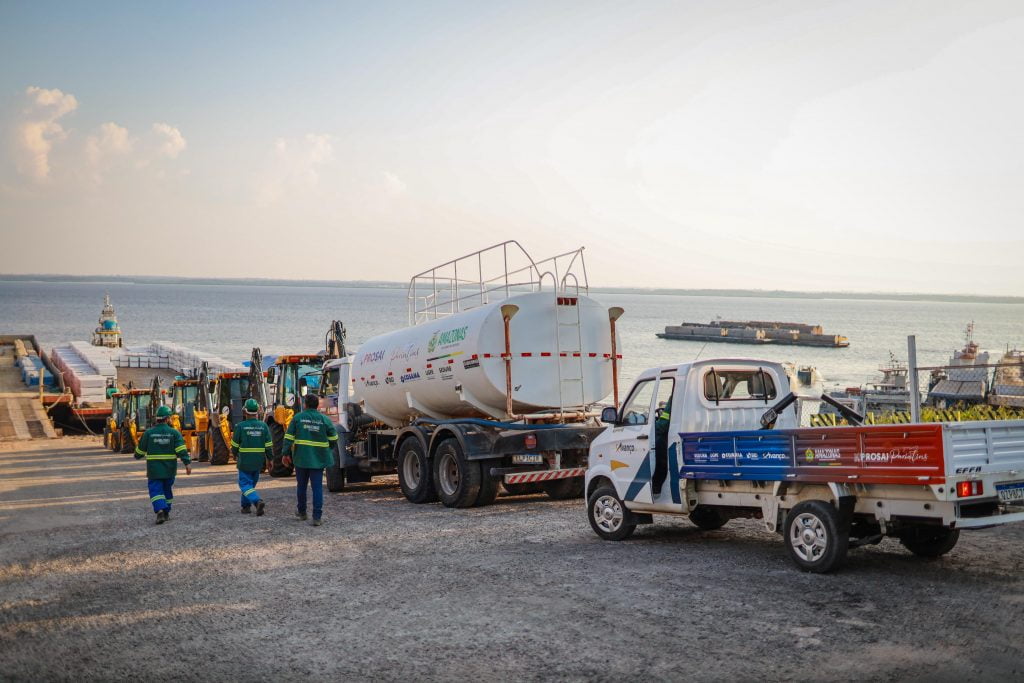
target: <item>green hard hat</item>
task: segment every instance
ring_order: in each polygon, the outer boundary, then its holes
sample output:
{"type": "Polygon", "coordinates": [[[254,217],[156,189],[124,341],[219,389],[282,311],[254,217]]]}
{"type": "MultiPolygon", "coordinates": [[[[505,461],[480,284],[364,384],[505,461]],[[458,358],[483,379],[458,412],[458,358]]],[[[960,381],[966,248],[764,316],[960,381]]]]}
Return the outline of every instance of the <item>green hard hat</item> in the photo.
{"type": "Polygon", "coordinates": [[[245,412],[254,414],[259,411],[259,406],[258,402],[254,399],[250,398],[245,402],[244,407],[245,412]]]}
{"type": "Polygon", "coordinates": [[[157,409],[156,416],[158,418],[169,418],[172,414],[171,409],[167,406],[161,406],[157,409]]]}

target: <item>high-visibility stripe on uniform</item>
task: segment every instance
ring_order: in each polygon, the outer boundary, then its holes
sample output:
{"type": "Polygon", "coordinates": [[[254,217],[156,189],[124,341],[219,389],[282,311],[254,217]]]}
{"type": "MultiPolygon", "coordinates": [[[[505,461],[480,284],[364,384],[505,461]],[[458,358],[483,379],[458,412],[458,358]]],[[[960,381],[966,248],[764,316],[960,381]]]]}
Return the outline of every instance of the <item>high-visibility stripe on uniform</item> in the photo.
{"type": "Polygon", "coordinates": [[[328,441],[334,441],[338,439],[338,437],[337,435],[331,436],[329,434],[328,439],[328,441]]]}
{"type": "Polygon", "coordinates": [[[236,448],[239,447],[239,443],[235,442],[237,441],[232,440],[230,443],[231,446],[236,448]]]}
{"type": "Polygon", "coordinates": [[[140,448],[136,447],[135,452],[138,455],[142,456],[146,456],[147,454],[146,452],[141,450],[140,448]]]}
{"type": "Polygon", "coordinates": [[[166,497],[163,495],[156,495],[158,496],[151,497],[151,502],[155,502],[159,500],[166,500],[166,497]]]}
{"type": "Polygon", "coordinates": [[[326,441],[317,441],[303,440],[295,440],[295,445],[302,445],[314,447],[322,447],[326,448],[330,444],[326,441]]]}
{"type": "Polygon", "coordinates": [[[181,452],[187,451],[187,446],[184,444],[178,446],[175,450],[176,453],[181,452]]]}
{"type": "Polygon", "coordinates": [[[253,493],[255,493],[256,489],[255,488],[251,488],[242,492],[242,495],[247,496],[253,493]]]}
{"type": "Polygon", "coordinates": [[[295,436],[291,434],[285,434],[284,439],[293,441],[295,440],[295,436]]]}
{"type": "Polygon", "coordinates": [[[174,460],[178,457],[173,453],[171,454],[147,454],[146,457],[147,460],[174,460]]]}
{"type": "Polygon", "coordinates": [[[272,448],[273,446],[273,445],[272,441],[268,441],[266,442],[265,443],[265,448],[272,448]]]}
{"type": "Polygon", "coordinates": [[[265,453],[266,447],[262,448],[239,448],[239,453],[265,453]]]}

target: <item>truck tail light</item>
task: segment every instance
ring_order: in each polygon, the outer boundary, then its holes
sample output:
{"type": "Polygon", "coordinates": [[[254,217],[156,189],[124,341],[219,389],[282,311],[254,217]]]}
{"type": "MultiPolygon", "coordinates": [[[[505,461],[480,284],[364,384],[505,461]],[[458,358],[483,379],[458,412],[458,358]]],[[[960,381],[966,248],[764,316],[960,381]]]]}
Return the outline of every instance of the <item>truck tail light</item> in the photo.
{"type": "Polygon", "coordinates": [[[961,498],[982,495],[984,491],[982,481],[962,481],[957,483],[957,497],[961,498]]]}
{"type": "Polygon", "coordinates": [[[524,438],[524,445],[526,449],[532,449],[536,448],[537,444],[537,438],[535,434],[527,434],[524,438]]]}

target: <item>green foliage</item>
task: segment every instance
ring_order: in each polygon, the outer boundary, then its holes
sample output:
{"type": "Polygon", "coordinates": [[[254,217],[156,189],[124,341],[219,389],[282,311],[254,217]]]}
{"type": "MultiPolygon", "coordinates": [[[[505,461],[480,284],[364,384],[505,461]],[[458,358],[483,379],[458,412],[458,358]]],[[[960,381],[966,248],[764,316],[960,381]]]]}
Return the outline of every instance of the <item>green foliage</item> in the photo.
{"type": "MultiPolygon", "coordinates": [[[[1024,419],[1024,408],[1015,408],[1004,406],[975,405],[956,408],[940,409],[929,407],[922,407],[921,421],[926,423],[1003,420],[1013,420],[1024,419]]],[[[865,424],[871,425],[898,424],[906,424],[911,422],[909,410],[896,412],[876,413],[869,412],[865,417],[865,424]]],[[[811,427],[844,426],[849,424],[844,418],[835,414],[816,414],[811,416],[811,427]]]]}

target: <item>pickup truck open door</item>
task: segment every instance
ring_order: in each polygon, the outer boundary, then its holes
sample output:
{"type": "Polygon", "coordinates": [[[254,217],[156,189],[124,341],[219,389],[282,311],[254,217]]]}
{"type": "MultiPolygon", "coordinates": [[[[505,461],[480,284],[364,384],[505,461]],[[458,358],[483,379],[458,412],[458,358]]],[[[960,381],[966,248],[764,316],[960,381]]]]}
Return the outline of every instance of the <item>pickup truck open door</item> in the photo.
{"type": "Polygon", "coordinates": [[[617,423],[613,426],[610,440],[606,444],[612,475],[626,492],[624,499],[631,502],[652,504],[653,498],[651,482],[655,469],[655,420],[660,404],[670,398],[674,383],[672,377],[655,377],[637,382],[623,406],[617,423]]]}

